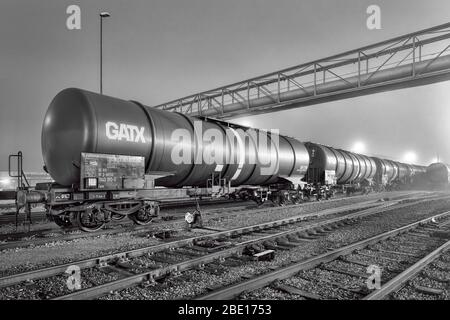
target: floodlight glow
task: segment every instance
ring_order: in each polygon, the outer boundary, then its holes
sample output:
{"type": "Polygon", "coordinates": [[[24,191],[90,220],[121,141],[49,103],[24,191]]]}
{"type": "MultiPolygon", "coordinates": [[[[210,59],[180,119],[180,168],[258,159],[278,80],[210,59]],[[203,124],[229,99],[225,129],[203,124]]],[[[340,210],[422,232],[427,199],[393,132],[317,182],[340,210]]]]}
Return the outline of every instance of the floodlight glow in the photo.
{"type": "Polygon", "coordinates": [[[417,155],[413,152],[410,151],[410,152],[405,153],[404,158],[403,157],[404,162],[412,164],[410,163],[412,163],[416,162],[417,158],[417,155]]]}
{"type": "Polygon", "coordinates": [[[11,182],[12,181],[8,178],[4,178],[0,180],[0,183],[4,185],[9,185],[11,182]]]}
{"type": "Polygon", "coordinates": [[[431,159],[430,163],[436,163],[440,162],[440,159],[437,157],[433,157],[435,158],[431,159]]]}
{"type": "Polygon", "coordinates": [[[359,153],[364,153],[366,149],[365,144],[362,142],[359,141],[355,143],[351,149],[352,152],[359,153]]]}

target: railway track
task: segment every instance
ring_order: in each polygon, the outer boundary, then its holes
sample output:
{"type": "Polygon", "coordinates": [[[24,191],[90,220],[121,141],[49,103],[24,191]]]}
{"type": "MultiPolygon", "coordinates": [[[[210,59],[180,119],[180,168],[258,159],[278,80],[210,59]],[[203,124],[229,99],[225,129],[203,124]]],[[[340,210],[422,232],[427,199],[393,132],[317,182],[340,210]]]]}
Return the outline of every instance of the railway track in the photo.
{"type": "MultiPolygon", "coordinates": [[[[399,288],[408,280],[442,253],[449,248],[450,228],[449,229],[450,215],[449,211],[395,229],[320,255],[290,265],[267,273],[261,276],[226,287],[218,289],[208,294],[198,297],[199,300],[215,299],[252,298],[252,291],[267,289],[287,295],[289,299],[366,299],[371,300],[384,298],[399,288]],[[376,288],[368,271],[372,272],[376,269],[380,270],[379,277],[381,288],[376,288]],[[445,222],[438,223],[439,219],[445,222]]],[[[436,293],[437,289],[431,288],[420,289],[436,293]]]]}
{"type": "Polygon", "coordinates": [[[448,220],[446,224],[447,233],[444,238],[448,240],[424,257],[386,283],[378,290],[368,295],[363,299],[367,300],[396,299],[417,299],[418,297],[428,299],[449,299],[450,281],[449,273],[450,269],[450,230],[448,220]]]}
{"type": "MultiPolygon", "coordinates": [[[[74,232],[70,230],[65,231],[60,228],[52,228],[27,232],[23,232],[10,234],[0,234],[0,251],[13,248],[41,245],[51,242],[60,241],[68,241],[77,239],[107,235],[119,234],[129,232],[137,233],[154,231],[154,235],[160,233],[157,229],[160,225],[175,229],[184,227],[184,214],[182,215],[166,216],[162,216],[159,221],[146,226],[136,226],[130,222],[123,224],[119,223],[113,227],[93,233],[84,233],[77,230],[74,232]]],[[[275,212],[285,210],[285,207],[255,208],[248,209],[248,203],[246,202],[239,206],[211,209],[203,211],[202,215],[205,222],[209,220],[219,218],[225,214],[229,218],[239,215],[240,216],[256,214],[268,211],[275,212]]],[[[376,205],[374,200],[369,200],[339,209],[345,210],[362,209],[376,205]]],[[[441,197],[438,195],[427,195],[420,197],[414,195],[410,198],[399,197],[400,200],[392,200],[395,201],[410,201],[431,199],[441,197]]],[[[289,206],[289,210],[293,210],[310,205],[310,202],[289,206]]],[[[336,202],[343,199],[334,199],[329,202],[336,202]]]]}
{"type": "Polygon", "coordinates": [[[114,290],[118,290],[138,284],[150,286],[160,279],[170,276],[178,276],[181,272],[195,268],[210,269],[220,261],[221,265],[240,263],[249,258],[240,254],[249,248],[262,245],[268,251],[263,255],[270,255],[271,250],[287,250],[304,241],[308,241],[342,226],[354,223],[364,217],[417,204],[415,202],[395,205],[391,202],[382,204],[381,206],[331,218],[329,216],[332,209],[312,214],[307,214],[251,226],[216,232],[194,237],[163,243],[153,246],[51,267],[0,278],[0,286],[4,296],[10,296],[15,289],[24,292],[24,286],[33,292],[38,287],[46,283],[51,283],[53,288],[51,292],[43,293],[38,290],[43,296],[36,297],[31,294],[32,298],[83,299],[90,299],[100,297],[114,290]],[[69,294],[64,286],[66,277],[62,274],[73,264],[82,269],[82,289],[69,294]],[[305,224],[305,219],[323,216],[323,220],[305,224]]]}
{"type": "MultiPolygon", "coordinates": [[[[88,233],[82,232],[74,228],[68,230],[64,230],[59,227],[43,229],[34,231],[5,234],[0,234],[0,251],[13,248],[25,247],[32,245],[41,245],[49,242],[60,241],[68,241],[82,238],[95,237],[105,235],[110,235],[131,232],[148,232],[154,230],[156,234],[158,232],[155,228],[163,224],[170,227],[182,224],[184,216],[179,214],[175,216],[164,216],[157,221],[149,225],[141,226],[136,226],[130,221],[123,223],[118,222],[112,226],[103,230],[92,233],[88,233]]],[[[249,203],[244,203],[239,206],[211,209],[207,209],[201,214],[206,217],[213,218],[224,214],[224,211],[234,213],[240,212],[247,209],[249,203]]]]}
{"type": "MultiPolygon", "coordinates": [[[[0,208],[0,226],[10,223],[15,223],[15,211],[4,211],[11,207],[15,207],[15,204],[11,204],[6,206],[4,204],[0,208]]],[[[196,202],[193,200],[178,200],[176,201],[168,201],[161,204],[161,209],[171,209],[175,208],[195,206],[196,202]]],[[[419,196],[425,194],[432,194],[432,192],[412,191],[397,191],[390,195],[386,192],[386,196],[393,199],[400,199],[404,197],[419,196]]],[[[239,202],[241,200],[217,199],[213,200],[209,199],[207,200],[198,201],[200,205],[210,206],[221,204],[231,204],[237,201],[239,202]]],[[[32,217],[34,221],[46,220],[46,215],[44,211],[32,211],[32,217]]],[[[353,196],[349,196],[345,197],[343,196],[334,198],[326,201],[338,201],[344,199],[351,199],[356,198],[367,197],[367,195],[357,195],[353,196]]],[[[25,220],[25,213],[21,212],[19,215],[19,222],[25,220]]],[[[161,213],[163,215],[168,214],[162,210],[161,213]]],[[[376,196],[380,194],[372,194],[368,196],[376,196]]],[[[254,203],[253,200],[249,202],[254,203]]],[[[309,201],[304,203],[311,203],[309,201]]]]}

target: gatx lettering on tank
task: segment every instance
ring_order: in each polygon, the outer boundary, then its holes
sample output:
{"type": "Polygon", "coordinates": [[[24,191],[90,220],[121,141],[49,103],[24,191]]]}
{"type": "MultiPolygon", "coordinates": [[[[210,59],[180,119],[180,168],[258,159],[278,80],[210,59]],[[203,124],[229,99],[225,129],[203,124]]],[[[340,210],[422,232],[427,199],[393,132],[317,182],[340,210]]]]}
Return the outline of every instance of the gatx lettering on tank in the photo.
{"type": "Polygon", "coordinates": [[[109,121],[105,123],[106,131],[106,135],[108,139],[113,140],[119,140],[117,141],[125,140],[129,142],[146,143],[144,136],[144,132],[145,128],[143,127],[139,127],[134,125],[124,124],[122,123],[118,124],[114,122],[109,121]]]}

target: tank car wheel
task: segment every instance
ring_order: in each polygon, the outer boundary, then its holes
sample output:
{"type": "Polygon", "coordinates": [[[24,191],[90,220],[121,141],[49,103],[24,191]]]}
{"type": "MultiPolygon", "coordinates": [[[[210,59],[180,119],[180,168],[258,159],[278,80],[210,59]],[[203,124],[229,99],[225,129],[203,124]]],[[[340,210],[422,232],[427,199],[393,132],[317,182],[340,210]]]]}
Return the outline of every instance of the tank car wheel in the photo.
{"type": "Polygon", "coordinates": [[[145,206],[140,209],[134,213],[129,215],[129,218],[135,223],[139,225],[147,225],[152,222],[153,218],[158,215],[159,211],[159,206],[153,207],[147,206],[145,206]]]}
{"type": "Polygon", "coordinates": [[[127,215],[124,215],[112,213],[111,218],[112,220],[117,221],[123,220],[126,216],[127,215]]]}
{"type": "Polygon", "coordinates": [[[93,209],[88,209],[84,211],[74,212],[72,213],[71,220],[73,224],[83,231],[88,232],[94,232],[99,230],[105,225],[105,221],[99,221],[96,216],[102,213],[96,208],[91,208],[93,209]]]}

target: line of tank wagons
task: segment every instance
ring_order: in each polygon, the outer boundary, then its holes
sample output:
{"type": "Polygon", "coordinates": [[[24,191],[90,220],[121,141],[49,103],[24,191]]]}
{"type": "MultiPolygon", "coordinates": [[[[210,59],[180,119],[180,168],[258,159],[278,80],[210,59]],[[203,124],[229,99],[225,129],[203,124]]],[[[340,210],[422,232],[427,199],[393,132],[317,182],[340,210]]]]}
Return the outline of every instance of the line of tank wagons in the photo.
{"type": "MultiPolygon", "coordinates": [[[[75,88],[62,90],[51,102],[44,119],[41,138],[44,167],[56,183],[39,186],[32,192],[28,191],[18,192],[18,203],[23,206],[32,203],[40,202],[46,205],[48,215],[62,226],[74,224],[87,231],[98,230],[106,221],[127,216],[139,225],[149,223],[159,210],[154,191],[157,186],[173,190],[184,188],[205,188],[207,181],[228,191],[228,195],[255,200],[260,203],[268,199],[282,204],[288,202],[297,202],[305,197],[318,196],[328,197],[336,186],[343,186],[349,190],[357,188],[382,188],[414,184],[426,171],[425,167],[366,156],[313,143],[303,143],[293,138],[280,135],[276,147],[273,137],[267,140],[273,147],[261,149],[252,134],[258,130],[207,118],[194,118],[178,113],[151,108],[135,101],[127,101],[75,88]],[[172,156],[173,148],[178,145],[172,135],[180,129],[186,131],[188,138],[182,142],[195,155],[199,149],[206,148],[213,154],[224,154],[227,159],[245,159],[239,163],[226,163],[220,166],[215,163],[196,162],[174,163],[172,156]],[[114,171],[108,172],[109,164],[103,169],[87,170],[85,155],[90,156],[119,155],[124,159],[142,159],[142,171],[133,161],[133,167],[127,167],[128,163],[114,163],[114,171]],[[206,147],[199,143],[195,130],[200,125],[204,133],[208,128],[222,133],[223,139],[212,140],[206,147]],[[264,174],[260,162],[253,163],[248,159],[264,159],[278,162],[278,170],[269,174],[264,174]],[[117,173],[120,167],[126,168],[126,173],[132,172],[140,178],[145,174],[146,184],[139,186],[129,182],[129,177],[123,177],[124,172],[117,173]],[[154,179],[150,185],[147,179],[154,179]],[[241,143],[234,143],[233,139],[241,143]]],[[[435,169],[436,178],[443,173],[435,169]]]]}
{"type": "MultiPolygon", "coordinates": [[[[390,160],[367,156],[315,143],[308,142],[304,144],[309,158],[309,165],[302,182],[303,187],[299,186],[294,190],[288,187],[281,188],[283,192],[272,192],[267,198],[277,203],[298,202],[306,198],[325,199],[332,197],[335,192],[342,192],[348,195],[358,191],[365,193],[406,188],[410,188],[423,182],[426,176],[427,167],[402,163],[390,160]]],[[[241,198],[247,199],[251,198],[261,203],[260,194],[253,193],[253,197],[249,196],[251,189],[244,187],[245,193],[239,192],[241,198]]],[[[435,177],[441,177],[443,173],[441,170],[435,173],[435,177]]]]}

